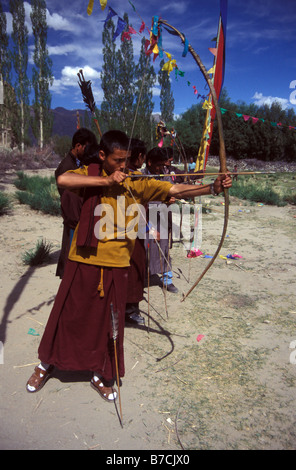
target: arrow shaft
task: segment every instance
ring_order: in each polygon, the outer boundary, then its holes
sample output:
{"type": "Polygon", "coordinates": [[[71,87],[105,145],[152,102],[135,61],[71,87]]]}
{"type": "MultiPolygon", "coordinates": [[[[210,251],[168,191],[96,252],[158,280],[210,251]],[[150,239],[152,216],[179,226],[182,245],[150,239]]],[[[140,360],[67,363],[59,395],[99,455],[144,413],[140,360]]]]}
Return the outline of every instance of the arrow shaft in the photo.
{"type": "MultiPolygon", "coordinates": [[[[173,174],[148,174],[150,175],[142,174],[133,174],[126,176],[129,178],[140,178],[144,177],[153,178],[157,177],[174,176],[192,176],[199,175],[204,177],[209,176],[220,175],[224,175],[226,174],[223,172],[209,172],[205,173],[201,172],[195,172],[193,173],[179,173],[173,174]]],[[[277,172],[267,172],[255,171],[229,172],[227,171],[226,173],[232,175],[249,175],[270,174],[274,174],[277,172]]]]}

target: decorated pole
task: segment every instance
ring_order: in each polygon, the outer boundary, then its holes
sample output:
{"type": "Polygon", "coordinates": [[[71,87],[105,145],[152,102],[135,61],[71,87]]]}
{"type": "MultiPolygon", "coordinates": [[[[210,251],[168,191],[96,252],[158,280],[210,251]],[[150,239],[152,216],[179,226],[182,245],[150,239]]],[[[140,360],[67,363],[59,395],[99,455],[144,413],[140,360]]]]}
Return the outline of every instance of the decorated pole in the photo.
{"type": "MultiPolygon", "coordinates": [[[[220,173],[225,174],[228,172],[226,162],[226,154],[221,111],[219,105],[215,89],[211,79],[205,67],[200,58],[191,45],[188,43],[188,50],[194,59],[203,75],[209,87],[212,98],[213,104],[215,106],[219,137],[219,149],[220,169],[220,173]]],[[[226,235],[229,215],[229,193],[227,188],[224,188],[224,196],[225,200],[224,213],[224,224],[221,238],[215,253],[208,265],[187,293],[183,295],[182,301],[184,301],[187,297],[194,289],[212,265],[217,257],[222,247],[226,235]]],[[[187,44],[185,36],[176,28],[165,21],[166,20],[159,19],[159,23],[164,25],[172,31],[174,35],[179,36],[183,44],[187,44]]]]}

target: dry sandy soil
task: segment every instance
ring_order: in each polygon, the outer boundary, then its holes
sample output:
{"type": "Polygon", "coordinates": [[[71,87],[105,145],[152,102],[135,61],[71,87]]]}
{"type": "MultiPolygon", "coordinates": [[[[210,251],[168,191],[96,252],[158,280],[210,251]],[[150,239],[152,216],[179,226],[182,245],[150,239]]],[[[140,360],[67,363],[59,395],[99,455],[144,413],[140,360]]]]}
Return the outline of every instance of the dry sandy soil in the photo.
{"type": "MultiPolygon", "coordinates": [[[[188,259],[181,244],[175,243],[171,253],[176,285],[180,293],[164,295],[158,285],[149,288],[150,306],[148,310],[148,289],[141,307],[147,326],[149,313],[149,328],[127,327],[125,337],[126,373],[121,390],[123,423],[121,428],[116,407],[102,400],[89,386],[90,373],[57,371],[38,394],[26,393],[25,384],[38,360],[37,349],[59,285],[55,272],[62,232],[62,223],[59,217],[48,216],[15,203],[11,214],[2,216],[0,221],[1,297],[0,339],[4,344],[4,355],[0,370],[0,449],[128,450],[142,450],[259,449],[296,449],[296,368],[295,359],[296,321],[295,286],[296,258],[295,250],[296,230],[295,206],[277,207],[243,204],[232,199],[228,234],[221,255],[238,253],[242,258],[235,260],[218,259],[198,286],[183,303],[180,294],[187,291],[209,260],[202,257],[188,259]],[[35,246],[39,238],[44,238],[53,245],[52,263],[36,268],[28,268],[22,264],[22,253],[35,246]],[[33,328],[38,336],[27,334],[33,328]]],[[[222,230],[223,220],[222,198],[209,198],[208,202],[215,204],[211,213],[203,215],[203,252],[213,254],[222,230]]],[[[13,193],[15,189],[7,179],[0,182],[0,188],[13,193]]]]}

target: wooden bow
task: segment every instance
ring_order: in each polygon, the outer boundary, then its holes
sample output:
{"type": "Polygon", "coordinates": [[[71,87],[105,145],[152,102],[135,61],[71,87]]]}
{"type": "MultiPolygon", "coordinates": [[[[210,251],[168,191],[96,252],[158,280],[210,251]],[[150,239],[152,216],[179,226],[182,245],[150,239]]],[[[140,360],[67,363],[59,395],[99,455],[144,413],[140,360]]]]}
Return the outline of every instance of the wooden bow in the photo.
{"type": "MultiPolygon", "coordinates": [[[[227,174],[226,156],[225,145],[222,121],[222,114],[219,105],[215,89],[211,79],[207,71],[200,58],[191,45],[189,43],[188,49],[197,64],[205,79],[209,87],[212,98],[213,104],[216,110],[219,138],[219,149],[220,169],[220,173],[227,174]]],[[[216,251],[209,263],[202,273],[186,294],[183,294],[182,302],[184,301],[197,285],[215,261],[220,251],[224,241],[227,229],[229,214],[229,193],[227,188],[224,188],[225,207],[224,212],[224,223],[222,235],[216,251]]],[[[174,34],[179,36],[183,44],[185,44],[185,36],[177,29],[166,22],[165,20],[159,19],[159,23],[163,24],[168,28],[172,30],[174,34]]]]}

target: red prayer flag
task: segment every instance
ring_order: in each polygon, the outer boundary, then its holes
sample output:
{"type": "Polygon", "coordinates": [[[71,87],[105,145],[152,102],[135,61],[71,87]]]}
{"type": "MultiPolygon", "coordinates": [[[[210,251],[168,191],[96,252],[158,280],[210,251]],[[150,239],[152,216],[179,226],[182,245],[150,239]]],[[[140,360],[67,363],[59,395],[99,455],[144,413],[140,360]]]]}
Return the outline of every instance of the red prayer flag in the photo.
{"type": "MultiPolygon", "coordinates": [[[[216,47],[217,51],[215,57],[214,63],[215,67],[214,80],[214,86],[216,93],[218,101],[219,100],[223,85],[225,70],[225,53],[226,37],[227,15],[227,0],[220,0],[220,15],[218,29],[217,43],[216,47]]],[[[214,121],[216,114],[216,110],[214,106],[213,106],[210,113],[211,119],[210,129],[208,143],[206,147],[204,161],[204,169],[206,166],[212,137],[214,121]]]]}

